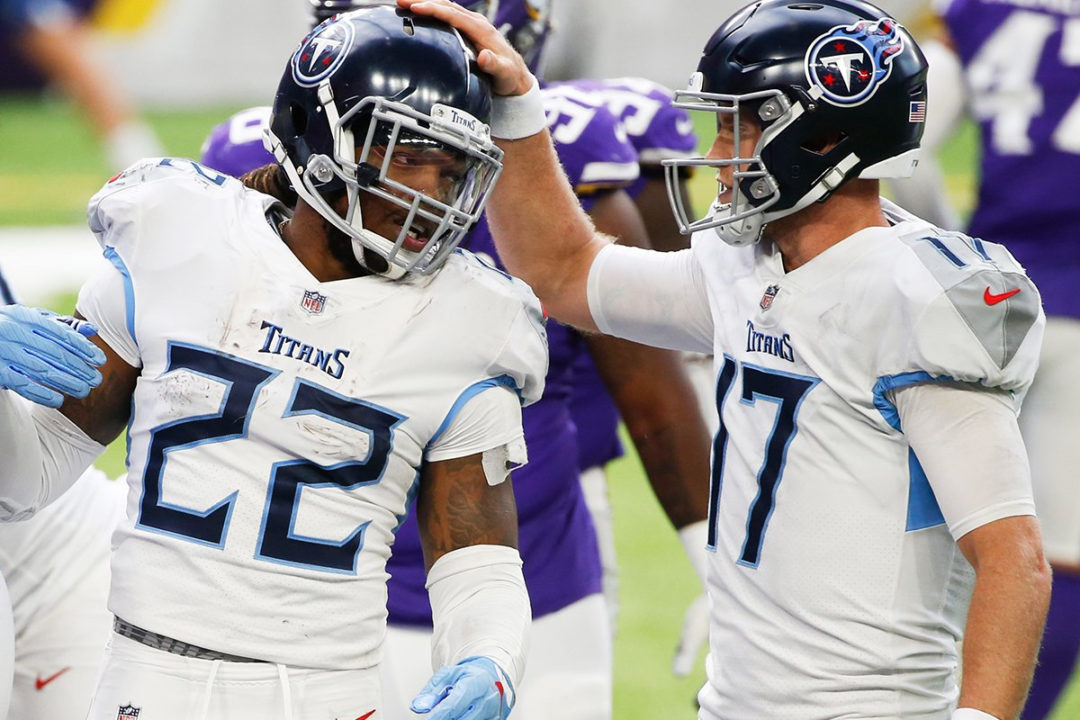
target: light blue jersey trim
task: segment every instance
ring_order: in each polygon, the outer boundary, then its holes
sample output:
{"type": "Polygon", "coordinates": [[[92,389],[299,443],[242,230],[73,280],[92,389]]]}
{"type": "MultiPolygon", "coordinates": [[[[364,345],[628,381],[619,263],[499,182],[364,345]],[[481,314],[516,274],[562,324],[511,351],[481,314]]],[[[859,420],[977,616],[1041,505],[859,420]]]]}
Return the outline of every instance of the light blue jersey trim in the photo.
{"type": "Polygon", "coordinates": [[[123,260],[113,246],[106,246],[104,250],[104,256],[123,276],[126,314],[126,326],[132,340],[138,347],[138,342],[135,334],[134,319],[134,306],[135,302],[133,285],[130,273],[123,260]]]}
{"type": "Polygon", "coordinates": [[[874,404],[889,425],[898,431],[902,431],[899,416],[894,404],[886,397],[889,392],[896,389],[916,384],[931,382],[955,382],[954,378],[947,376],[934,376],[924,371],[915,371],[891,376],[881,376],[874,385],[873,394],[874,404]]]}
{"type": "MultiPolygon", "coordinates": [[[[946,522],[924,471],[913,451],[909,449],[909,492],[906,525],[906,531],[920,530],[940,525],[946,522]]],[[[896,430],[902,432],[899,416],[895,405],[887,399],[887,393],[895,389],[926,382],[954,382],[950,376],[933,376],[923,370],[890,376],[884,376],[878,379],[874,386],[873,395],[875,406],[883,416],[888,424],[896,430]]]]}
{"type": "Polygon", "coordinates": [[[910,478],[906,526],[905,531],[920,530],[945,524],[945,520],[925,473],[913,451],[909,450],[909,472],[910,478]]]}
{"type": "Polygon", "coordinates": [[[502,375],[497,377],[489,378],[478,382],[466,388],[455,401],[446,417],[430,439],[425,450],[429,449],[449,426],[453,420],[469,400],[489,388],[503,386],[513,389],[520,398],[521,392],[516,383],[509,375],[502,375]]]}

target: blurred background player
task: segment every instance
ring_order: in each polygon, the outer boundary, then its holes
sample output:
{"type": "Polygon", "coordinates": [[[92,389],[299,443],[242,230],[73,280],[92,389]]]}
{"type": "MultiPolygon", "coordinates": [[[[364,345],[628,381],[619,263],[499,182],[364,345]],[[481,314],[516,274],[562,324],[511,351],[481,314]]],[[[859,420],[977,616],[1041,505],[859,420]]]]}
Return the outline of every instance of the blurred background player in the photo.
{"type": "Polygon", "coordinates": [[[24,360],[2,378],[6,386],[49,406],[61,405],[57,388],[89,400],[66,399],[59,414],[0,393],[9,422],[26,436],[4,441],[30,450],[33,436],[64,459],[35,483],[24,467],[5,467],[5,492],[16,492],[28,511],[71,481],[70,473],[124,427],[130,409],[131,516],[119,533],[109,605],[117,620],[90,717],[165,717],[370,716],[379,710],[377,666],[384,622],[385,562],[397,517],[416,497],[436,617],[435,655],[445,663],[412,704],[435,719],[459,715],[465,705],[484,720],[503,720],[511,709],[528,620],[528,604],[516,549],[516,518],[506,470],[524,460],[519,407],[539,395],[545,359],[539,306],[524,286],[453,249],[477,216],[500,166],[485,130],[491,95],[460,36],[446,26],[387,7],[342,16],[306,37],[283,74],[270,125],[276,156],[302,197],[292,214],[275,202],[191,161],[152,158],[113,178],[91,202],[89,218],[113,265],[86,284],[77,306],[98,321],[107,355],[99,387],[85,365],[63,351],[85,352],[90,345],[50,343],[56,320],[19,306],[4,309],[0,323],[8,358],[44,355],[46,367],[24,360]],[[175,211],[196,248],[168,241],[175,211]],[[251,314],[222,336],[219,311],[251,314]],[[237,280],[236,262],[255,266],[256,287],[237,280]],[[382,84],[403,74],[413,94],[382,84]],[[55,375],[84,382],[58,386],[55,375]],[[62,427],[69,445],[52,436],[62,427]]]}
{"type": "MultiPolygon", "coordinates": [[[[583,338],[575,331],[552,321],[548,328],[550,366],[543,398],[522,413],[531,462],[514,473],[525,570],[536,624],[528,661],[529,673],[520,691],[515,717],[550,717],[555,711],[585,718],[611,717],[611,634],[601,593],[601,576],[595,536],[577,478],[578,435],[570,416],[572,366],[586,349],[603,365],[605,379],[628,416],[628,425],[657,494],[676,527],[683,528],[704,519],[708,441],[696,412],[695,398],[683,379],[676,355],[610,338],[583,338]],[[682,485],[696,482],[700,487],[686,491],[682,485]]],[[[553,92],[548,112],[562,149],[564,164],[600,226],[628,242],[647,243],[640,218],[622,187],[639,177],[637,154],[616,118],[602,104],[577,102],[553,92]]],[[[431,640],[431,612],[424,589],[424,573],[415,516],[411,514],[398,532],[390,562],[389,606],[390,620],[383,664],[387,717],[406,717],[408,699],[427,674],[431,640]]],[[[255,138],[264,111],[256,108],[238,114],[213,130],[202,152],[207,165],[239,175],[267,161],[255,138]]],[[[462,246],[492,259],[495,250],[482,221],[462,246]]],[[[500,26],[510,34],[522,18],[535,18],[513,2],[500,4],[500,26]]],[[[348,6],[365,6],[368,2],[315,4],[316,21],[348,6]]],[[[538,54],[542,47],[534,31],[526,43],[538,54]]]]}
{"type": "Polygon", "coordinates": [[[955,132],[965,114],[978,123],[979,151],[977,200],[965,232],[973,236],[1005,245],[1040,289],[1048,322],[1039,367],[1020,416],[1020,427],[1029,453],[1035,497],[1048,558],[1054,570],[1053,593],[1037,669],[1023,715],[1026,720],[1041,720],[1049,715],[1075,669],[1080,651],[1080,482],[1076,476],[1080,461],[1080,400],[1074,387],[1080,372],[1080,248],[1076,238],[1080,222],[1080,205],[1073,190],[1080,181],[1080,10],[1065,3],[1005,3],[986,0],[934,0],[940,38],[926,43],[930,65],[926,156],[915,177],[895,187],[902,205],[957,230],[959,221],[942,188],[941,171],[931,154],[955,132]]]}
{"type": "Polygon", "coordinates": [[[111,536],[124,512],[126,485],[123,481],[110,481],[101,471],[91,468],[62,496],[28,520],[0,523],[0,570],[8,581],[15,626],[14,682],[11,701],[11,718],[48,718],[58,720],[79,720],[85,718],[100,670],[106,643],[112,631],[113,616],[107,609],[111,536]]]}
{"type": "MultiPolygon", "coordinates": [[[[589,112],[584,108],[602,108],[616,116],[637,157],[640,175],[624,188],[633,200],[643,222],[649,246],[668,252],[688,247],[689,237],[682,235],[671,214],[662,160],[690,156],[696,149],[696,137],[687,111],[672,106],[672,91],[648,79],[627,77],[612,79],[582,79],[545,84],[544,91],[550,106],[558,97],[566,107],[583,106],[577,113],[589,112]]],[[[572,411],[579,438],[579,464],[586,500],[595,525],[602,559],[604,591],[614,629],[618,608],[618,566],[605,466],[624,454],[618,435],[620,412],[598,370],[596,358],[583,354],[576,360],[573,374],[572,411]]],[[[687,611],[673,665],[676,676],[689,675],[708,637],[707,603],[703,593],[687,611]]],[[[710,436],[715,433],[716,424],[710,356],[685,353],[685,371],[696,392],[710,436]]],[[[631,438],[640,437],[632,418],[641,412],[631,407],[621,411],[631,438]]],[[[686,169],[679,169],[678,194],[689,203],[688,182],[690,175],[686,169]]],[[[564,164],[575,148],[564,148],[556,136],[557,149],[564,164]]],[[[590,191],[587,183],[574,182],[579,198],[590,191]]],[[[602,335],[584,335],[591,344],[606,342],[602,335]]],[[[693,529],[680,533],[684,542],[692,542],[693,529]]],[[[529,65],[539,72],[535,61],[529,65]]]]}
{"type": "Polygon", "coordinates": [[[0,37],[10,38],[13,47],[75,103],[89,122],[100,141],[109,167],[115,172],[144,157],[156,157],[164,154],[154,131],[139,116],[135,107],[95,58],[89,43],[86,15],[92,3],[85,0],[3,0],[0,4],[0,37]]]}

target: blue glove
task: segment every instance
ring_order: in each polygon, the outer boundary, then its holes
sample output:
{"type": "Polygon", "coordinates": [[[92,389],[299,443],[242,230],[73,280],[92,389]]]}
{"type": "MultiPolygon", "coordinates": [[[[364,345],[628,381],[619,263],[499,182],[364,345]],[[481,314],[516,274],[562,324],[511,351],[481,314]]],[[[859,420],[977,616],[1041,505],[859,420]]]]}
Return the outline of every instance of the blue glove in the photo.
{"type": "Polygon", "coordinates": [[[514,703],[515,694],[508,676],[489,658],[476,656],[465,659],[452,666],[443,667],[436,672],[411,703],[411,711],[421,714],[432,713],[430,720],[506,720],[514,703]]]}
{"type": "Polygon", "coordinates": [[[90,323],[63,317],[44,310],[16,305],[0,306],[0,388],[9,389],[36,403],[51,407],[59,407],[63,401],[62,393],[75,397],[84,397],[103,380],[97,367],[105,362],[104,352],[86,338],[98,332],[90,323]]]}

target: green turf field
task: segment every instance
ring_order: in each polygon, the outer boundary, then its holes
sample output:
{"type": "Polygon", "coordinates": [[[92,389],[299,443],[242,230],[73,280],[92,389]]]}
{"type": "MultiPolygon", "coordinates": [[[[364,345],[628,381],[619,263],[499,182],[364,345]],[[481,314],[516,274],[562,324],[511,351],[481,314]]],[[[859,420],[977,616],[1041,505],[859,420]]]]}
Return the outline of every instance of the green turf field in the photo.
{"type": "MultiPolygon", "coordinates": [[[[615,652],[615,717],[621,720],[689,720],[696,717],[694,696],[704,677],[703,667],[689,679],[674,679],[669,670],[683,611],[700,589],[674,533],[666,522],[632,454],[612,464],[610,474],[621,575],[621,608],[615,652]]],[[[68,225],[82,223],[87,199],[110,174],[92,137],[71,109],[62,103],[0,98],[0,227],[18,225],[68,225]]],[[[196,112],[150,114],[150,120],[172,154],[195,158],[208,129],[238,107],[224,107],[196,112]]],[[[949,193],[959,208],[970,208],[975,139],[972,129],[967,127],[941,156],[949,176],[949,193]]],[[[1080,682],[1074,680],[1069,694],[1053,720],[1080,719],[1080,682]]],[[[115,442],[98,464],[113,476],[124,471],[123,443],[115,442]]],[[[50,304],[58,310],[71,310],[75,295],[55,297],[50,304]]],[[[699,172],[697,197],[708,197],[711,180],[699,172]]]]}

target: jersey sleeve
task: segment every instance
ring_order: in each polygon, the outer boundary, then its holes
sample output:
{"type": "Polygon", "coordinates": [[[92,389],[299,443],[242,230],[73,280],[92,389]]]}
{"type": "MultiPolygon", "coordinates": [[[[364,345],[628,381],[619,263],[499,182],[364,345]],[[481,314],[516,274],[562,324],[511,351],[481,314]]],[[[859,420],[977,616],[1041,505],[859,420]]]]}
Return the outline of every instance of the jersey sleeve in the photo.
{"type": "Polygon", "coordinates": [[[181,195],[200,195],[231,183],[234,190],[242,187],[239,182],[190,160],[179,158],[148,158],[138,162],[109,180],[90,200],[87,212],[87,224],[102,248],[113,247],[125,260],[136,253],[142,231],[148,222],[163,224],[177,221],[190,214],[190,207],[173,199],[181,195]]]}
{"type": "Polygon", "coordinates": [[[898,326],[889,335],[897,340],[886,344],[884,371],[878,381],[878,389],[894,389],[924,382],[956,382],[1010,392],[1017,410],[1032,381],[1037,365],[1045,323],[1039,291],[1004,247],[956,233],[934,231],[917,233],[904,239],[912,251],[898,277],[900,302],[892,316],[898,326]]]}
{"type": "Polygon", "coordinates": [[[513,467],[504,470],[523,465],[527,460],[522,425],[520,400],[515,390],[506,383],[484,382],[471,387],[459,398],[446,421],[429,443],[425,453],[425,460],[433,462],[466,456],[500,449],[513,467]]]}
{"type": "Polygon", "coordinates": [[[175,235],[176,228],[186,228],[192,206],[178,199],[218,191],[227,183],[233,183],[236,190],[241,187],[239,183],[189,160],[173,158],[149,158],[138,162],[109,180],[90,200],[87,213],[88,225],[102,249],[106,264],[92,275],[81,291],[77,305],[80,313],[99,326],[103,339],[128,363],[136,367],[140,366],[135,320],[139,288],[133,278],[141,266],[160,266],[163,261],[163,252],[192,253],[197,251],[190,239],[175,235]]]}
{"type": "Polygon", "coordinates": [[[599,329],[607,334],[658,347],[707,353],[713,353],[713,323],[701,268],[692,249],[666,253],[612,244],[606,247],[597,255],[590,269],[587,292],[590,311],[599,329]]]}
{"type": "Polygon", "coordinates": [[[520,301],[520,309],[511,321],[505,340],[495,355],[489,368],[489,375],[494,378],[505,377],[510,378],[523,406],[531,404],[539,399],[543,393],[549,357],[544,315],[539,302],[528,287],[522,281],[512,278],[513,292],[520,301]]]}
{"type": "Polygon", "coordinates": [[[105,253],[105,260],[81,288],[76,305],[77,312],[97,326],[100,336],[125,362],[135,368],[142,365],[134,327],[134,301],[132,284],[126,267],[115,252],[110,249],[105,253]]]}

